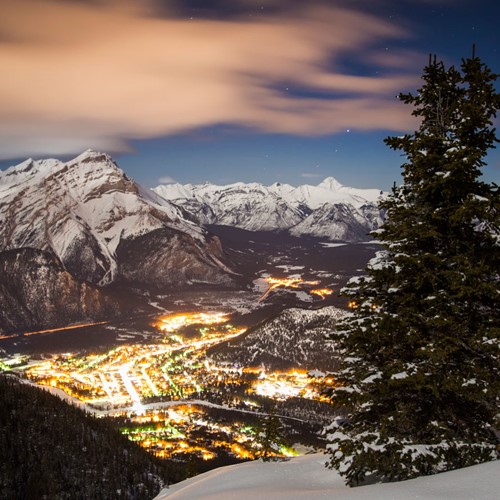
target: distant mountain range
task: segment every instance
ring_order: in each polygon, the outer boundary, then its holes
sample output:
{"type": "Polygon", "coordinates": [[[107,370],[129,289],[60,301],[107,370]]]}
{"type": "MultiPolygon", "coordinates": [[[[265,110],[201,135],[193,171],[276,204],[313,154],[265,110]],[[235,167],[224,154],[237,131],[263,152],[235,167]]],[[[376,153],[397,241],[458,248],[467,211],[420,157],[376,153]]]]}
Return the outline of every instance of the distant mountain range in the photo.
{"type": "Polygon", "coordinates": [[[295,236],[311,236],[324,238],[335,241],[359,242],[369,239],[368,233],[382,225],[383,217],[376,203],[384,193],[377,189],[357,189],[344,186],[330,176],[317,186],[305,185],[294,187],[290,185],[277,183],[267,186],[257,183],[237,183],[224,186],[219,186],[208,183],[197,185],[170,184],[157,186],[153,191],[162,197],[185,209],[203,225],[212,224],[230,226],[253,231],[263,231],[284,230],[295,236]]]}

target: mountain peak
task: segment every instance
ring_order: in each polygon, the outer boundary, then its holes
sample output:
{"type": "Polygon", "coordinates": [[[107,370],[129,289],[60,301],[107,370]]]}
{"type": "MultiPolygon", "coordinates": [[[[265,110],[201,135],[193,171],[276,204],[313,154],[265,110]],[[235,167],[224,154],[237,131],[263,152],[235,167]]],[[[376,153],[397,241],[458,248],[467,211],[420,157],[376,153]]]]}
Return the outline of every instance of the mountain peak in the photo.
{"type": "Polygon", "coordinates": [[[106,154],[95,150],[91,148],[87,148],[83,153],[82,152],[80,156],[93,156],[106,154]]]}
{"type": "Polygon", "coordinates": [[[96,151],[92,149],[88,149],[67,163],[73,164],[78,163],[99,162],[110,163],[116,166],[116,164],[112,157],[108,154],[96,151]]]}
{"type": "Polygon", "coordinates": [[[329,177],[325,178],[318,186],[318,187],[322,187],[333,191],[336,191],[343,187],[343,185],[333,177],[329,177]]]}
{"type": "Polygon", "coordinates": [[[0,185],[2,185],[2,189],[12,184],[16,184],[23,182],[27,179],[37,175],[40,168],[40,164],[31,158],[29,158],[21,163],[10,167],[4,171],[0,171],[0,185]]]}
{"type": "Polygon", "coordinates": [[[29,158],[14,167],[18,172],[25,172],[29,171],[35,167],[35,161],[33,158],[29,158]]]}

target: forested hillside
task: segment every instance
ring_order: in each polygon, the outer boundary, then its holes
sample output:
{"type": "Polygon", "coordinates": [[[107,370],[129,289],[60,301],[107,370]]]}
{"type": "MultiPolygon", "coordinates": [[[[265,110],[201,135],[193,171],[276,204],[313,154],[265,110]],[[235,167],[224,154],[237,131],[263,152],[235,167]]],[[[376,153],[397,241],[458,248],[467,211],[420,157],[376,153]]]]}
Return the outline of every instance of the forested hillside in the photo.
{"type": "Polygon", "coordinates": [[[78,499],[149,499],[159,492],[162,485],[183,479],[180,467],[154,457],[126,438],[106,420],[93,417],[68,404],[46,391],[21,383],[14,377],[0,376],[0,499],[33,499],[37,498],[78,499]]]}

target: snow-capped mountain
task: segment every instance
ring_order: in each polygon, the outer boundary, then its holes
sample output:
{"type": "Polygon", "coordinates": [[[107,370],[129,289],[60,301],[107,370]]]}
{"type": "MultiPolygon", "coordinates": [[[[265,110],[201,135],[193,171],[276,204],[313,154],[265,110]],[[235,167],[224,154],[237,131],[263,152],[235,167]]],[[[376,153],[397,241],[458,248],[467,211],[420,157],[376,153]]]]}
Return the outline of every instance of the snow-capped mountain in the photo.
{"type": "Polygon", "coordinates": [[[248,230],[287,230],[295,236],[309,235],[334,240],[353,241],[362,241],[368,239],[367,233],[378,228],[382,221],[382,217],[377,205],[377,201],[383,193],[377,189],[357,189],[344,186],[331,177],[326,179],[317,186],[305,185],[294,187],[290,185],[277,183],[267,186],[257,183],[237,183],[225,186],[219,186],[207,183],[200,185],[166,184],[154,188],[154,192],[191,212],[203,224],[212,224],[232,226],[248,230]]]}
{"type": "Polygon", "coordinates": [[[31,159],[0,173],[0,251],[12,250],[27,247],[42,250],[57,257],[67,271],[79,280],[102,286],[117,281],[139,282],[155,286],[166,286],[194,280],[227,284],[231,281],[229,268],[224,264],[224,257],[218,240],[187,218],[184,210],[163,199],[151,191],[143,188],[125,175],[108,155],[88,150],[71,161],[65,162],[53,159],[37,161],[31,159]]]}

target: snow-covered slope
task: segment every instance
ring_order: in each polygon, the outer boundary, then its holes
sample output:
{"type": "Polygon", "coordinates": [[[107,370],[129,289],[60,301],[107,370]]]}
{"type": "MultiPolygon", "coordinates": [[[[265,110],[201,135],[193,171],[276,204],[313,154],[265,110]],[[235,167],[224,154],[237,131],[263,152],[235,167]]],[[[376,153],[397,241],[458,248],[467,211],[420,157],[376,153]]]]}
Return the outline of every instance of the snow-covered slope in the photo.
{"type": "Polygon", "coordinates": [[[334,240],[359,241],[366,240],[368,232],[379,227],[383,220],[377,206],[377,201],[383,193],[378,189],[358,189],[346,187],[331,177],[326,179],[317,186],[305,185],[294,187],[290,185],[276,183],[270,186],[254,183],[237,183],[225,186],[218,186],[210,184],[192,185],[169,184],[156,187],[154,191],[164,198],[184,207],[188,211],[197,217],[201,223],[233,226],[249,230],[288,230],[295,236],[308,235],[322,237],[334,240]]]}
{"type": "Polygon", "coordinates": [[[56,256],[70,273],[79,279],[102,285],[121,279],[132,280],[164,285],[173,282],[201,279],[211,282],[228,282],[228,269],[223,262],[223,255],[217,239],[210,237],[204,229],[187,219],[183,210],[130,180],[108,155],[88,150],[71,161],[63,162],[54,159],[37,161],[31,159],[0,173],[0,251],[29,247],[46,251],[56,256]]]}
{"type": "Polygon", "coordinates": [[[334,371],[337,367],[338,361],[332,353],[334,352],[332,341],[328,339],[328,334],[335,330],[337,322],[346,312],[333,306],[328,306],[317,310],[310,310],[294,308],[283,311],[276,317],[263,323],[252,329],[245,335],[232,342],[224,349],[217,352],[212,356],[218,361],[223,361],[244,366],[259,366],[264,365],[270,369],[280,369],[284,367],[301,367],[309,369],[317,369],[325,371],[334,371]]]}
{"type": "Polygon", "coordinates": [[[257,500],[321,500],[325,499],[346,500],[407,500],[411,499],[432,500],[497,500],[500,489],[500,462],[497,461],[439,474],[396,483],[388,483],[352,488],[347,487],[337,473],[325,468],[326,457],[320,453],[293,458],[284,462],[267,462],[257,461],[216,469],[179,483],[165,489],[157,496],[155,500],[257,500]]]}

